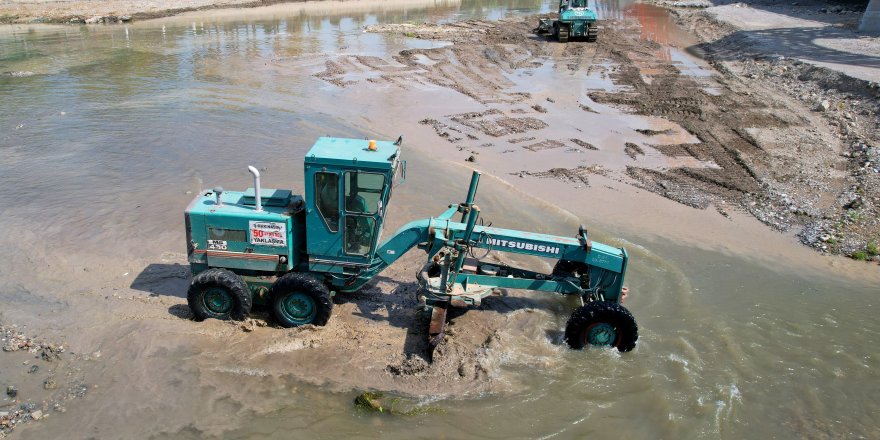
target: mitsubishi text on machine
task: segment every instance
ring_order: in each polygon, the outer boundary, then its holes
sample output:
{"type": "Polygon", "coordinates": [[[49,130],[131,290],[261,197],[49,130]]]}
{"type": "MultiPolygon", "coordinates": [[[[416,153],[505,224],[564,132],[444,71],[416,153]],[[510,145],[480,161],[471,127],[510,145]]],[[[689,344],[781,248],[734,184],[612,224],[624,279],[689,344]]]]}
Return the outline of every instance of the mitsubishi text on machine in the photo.
{"type": "Polygon", "coordinates": [[[551,254],[558,255],[560,251],[559,247],[550,246],[542,244],[537,244],[524,242],[487,237],[485,241],[485,245],[505,248],[526,250],[527,251],[543,252],[551,254]]]}

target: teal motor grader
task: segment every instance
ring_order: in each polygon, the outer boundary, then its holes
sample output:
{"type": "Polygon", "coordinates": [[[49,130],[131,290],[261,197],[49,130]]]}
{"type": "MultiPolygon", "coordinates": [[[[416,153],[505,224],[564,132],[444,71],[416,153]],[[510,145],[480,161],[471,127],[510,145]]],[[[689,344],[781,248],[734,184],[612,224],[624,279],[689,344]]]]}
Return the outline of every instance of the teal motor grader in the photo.
{"type": "Polygon", "coordinates": [[[294,195],[290,190],[261,188],[259,169],[248,167],[254,178],[254,187],[241,192],[225,191],[221,187],[201,192],[189,205],[185,213],[188,258],[194,276],[186,299],[196,319],[245,319],[255,302],[265,304],[278,326],[325,325],[332,314],[334,293],[357,291],[412,248],[419,248],[427,254],[427,261],[417,276],[425,311],[432,313],[427,337],[432,348],[443,340],[448,308],[479,306],[486,297],[500,294],[502,289],[520,289],[578,296],[584,304],[573,311],[565,330],[565,340],[574,349],[589,345],[614,347],[623,352],[633,349],[639,334],[631,313],[620,304],[627,291],[623,285],[628,259],[626,250],[591,241],[583,227],[571,238],[480,225],[480,208],[474,202],[481,173],[474,171],[465,202],[452,204],[437,217],[412,221],[385,239],[381,237],[393,187],[405,179],[406,162],[401,159],[401,138],[395,142],[321,137],[304,157],[304,195],[294,195]],[[536,272],[473,258],[474,249],[523,254],[557,260],[551,273],[536,272]]]}
{"type": "Polygon", "coordinates": [[[555,20],[549,19],[540,19],[538,26],[534,31],[537,34],[550,34],[560,42],[565,43],[571,38],[585,38],[586,41],[593,42],[597,40],[598,36],[597,16],[595,12],[589,8],[587,0],[560,0],[558,10],[559,18],[555,20]]]}

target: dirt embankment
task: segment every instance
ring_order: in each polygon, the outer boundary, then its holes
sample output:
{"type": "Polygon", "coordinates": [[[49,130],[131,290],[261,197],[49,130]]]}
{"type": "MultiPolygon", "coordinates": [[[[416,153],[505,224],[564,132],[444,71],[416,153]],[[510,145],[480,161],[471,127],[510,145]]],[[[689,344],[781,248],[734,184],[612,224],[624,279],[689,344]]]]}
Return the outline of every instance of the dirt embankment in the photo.
{"type": "Polygon", "coordinates": [[[16,0],[0,4],[0,23],[56,23],[91,24],[127,22],[133,20],[142,20],[170,16],[192,11],[225,8],[244,8],[264,6],[281,3],[300,2],[306,0],[184,0],[180,1],[158,0],[73,1],[69,0],[52,1],[30,0],[16,0]]]}
{"type": "MultiPolygon", "coordinates": [[[[690,31],[702,41],[696,48],[723,76],[742,85],[750,93],[773,107],[784,107],[800,117],[804,123],[794,125],[790,136],[779,133],[759,134],[748,140],[762,150],[763,170],[758,176],[770,194],[774,192],[782,196],[783,204],[776,209],[776,217],[784,220],[781,229],[794,229],[803,243],[822,251],[847,255],[857,259],[880,259],[877,255],[880,244],[880,95],[880,84],[841,73],[862,62],[876,65],[877,56],[861,59],[860,47],[880,47],[879,39],[853,35],[859,16],[845,7],[815,2],[800,3],[781,11],[773,10],[781,6],[765,2],[755,2],[773,11],[783,20],[822,20],[828,24],[815,37],[833,40],[844,46],[828,56],[841,62],[835,69],[823,66],[821,62],[806,62],[779,54],[790,37],[790,45],[800,45],[798,34],[763,31],[745,32],[705,11],[681,10],[674,11],[677,23],[690,31]]],[[[809,48],[804,48],[802,55],[808,59],[821,58],[812,55],[809,48]]],[[[813,50],[823,52],[831,51],[816,45],[813,50]]],[[[748,10],[748,4],[731,5],[748,10]]]]}
{"type": "MultiPolygon", "coordinates": [[[[404,66],[394,67],[382,60],[360,58],[331,63],[320,76],[345,88],[357,83],[338,84],[343,72],[354,69],[380,71],[381,75],[367,81],[401,84],[426,83],[452,88],[487,106],[485,110],[423,121],[470,159],[479,154],[522,152],[521,147],[533,152],[567,148],[591,154],[583,145],[589,138],[588,132],[577,142],[552,137],[568,116],[557,111],[553,99],[516,91],[509,77],[517,71],[535,71],[549,63],[554,69],[610,79],[614,86],[587,91],[589,101],[621,109],[626,113],[665,119],[697,141],[671,142],[666,130],[641,130],[647,141],[622,145],[624,168],[597,163],[603,174],[698,209],[712,208],[727,217],[730,210],[745,211],[776,230],[796,232],[804,243],[824,252],[844,254],[859,259],[878,258],[880,191],[879,86],[788,58],[751,52],[746,41],[722,38],[734,31],[695,11],[680,21],[706,42],[690,48],[705,56],[717,70],[709,79],[687,72],[668,46],[645,38],[636,19],[604,21],[598,44],[576,41],[563,45],[531,35],[536,17],[495,22],[472,21],[442,25],[396,25],[369,27],[368,31],[399,33],[422,38],[450,40],[455,44],[448,48],[403,51],[394,60],[404,66]],[[719,54],[740,53],[736,59],[719,61],[719,54]]],[[[551,169],[523,169],[511,174],[522,176],[558,177],[582,186],[596,169],[582,166],[567,169],[556,166],[551,169]]],[[[596,114],[589,102],[582,102],[581,109],[596,114]]]]}

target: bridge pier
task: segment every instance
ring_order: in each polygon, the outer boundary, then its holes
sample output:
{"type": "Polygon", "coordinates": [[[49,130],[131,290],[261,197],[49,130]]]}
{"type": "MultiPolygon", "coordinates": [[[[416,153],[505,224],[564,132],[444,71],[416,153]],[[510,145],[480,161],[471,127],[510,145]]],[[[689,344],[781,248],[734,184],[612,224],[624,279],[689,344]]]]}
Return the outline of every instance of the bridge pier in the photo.
{"type": "Polygon", "coordinates": [[[880,0],[870,0],[862,18],[859,30],[860,33],[873,34],[880,33],[880,0]]]}

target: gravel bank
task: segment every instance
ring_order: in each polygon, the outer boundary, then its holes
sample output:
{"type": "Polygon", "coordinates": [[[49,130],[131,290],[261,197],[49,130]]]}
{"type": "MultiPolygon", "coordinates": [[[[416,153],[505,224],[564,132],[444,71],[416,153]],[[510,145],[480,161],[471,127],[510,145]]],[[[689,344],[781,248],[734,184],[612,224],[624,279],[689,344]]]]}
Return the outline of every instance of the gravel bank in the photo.
{"type": "MultiPolygon", "coordinates": [[[[880,38],[860,36],[854,32],[860,15],[857,6],[828,5],[823,2],[805,2],[787,6],[761,1],[749,3],[737,3],[700,10],[673,9],[677,22],[703,41],[696,48],[715,68],[726,76],[766,94],[774,101],[790,108],[801,107],[803,115],[815,121],[804,133],[816,134],[813,139],[776,137],[776,144],[787,143],[798,150],[786,160],[799,165],[792,169],[781,163],[772,169],[764,186],[773,201],[770,210],[757,218],[781,229],[794,229],[803,243],[820,251],[846,255],[856,259],[880,261],[877,254],[880,241],[880,124],[880,84],[872,78],[880,78],[880,57],[866,54],[875,49],[880,50],[880,38]],[[810,33],[812,47],[804,46],[803,32],[810,33]],[[759,17],[751,22],[738,18],[746,15],[759,17]]],[[[780,148],[765,141],[765,147],[780,148]]],[[[761,136],[755,139],[761,145],[761,136]]]]}

